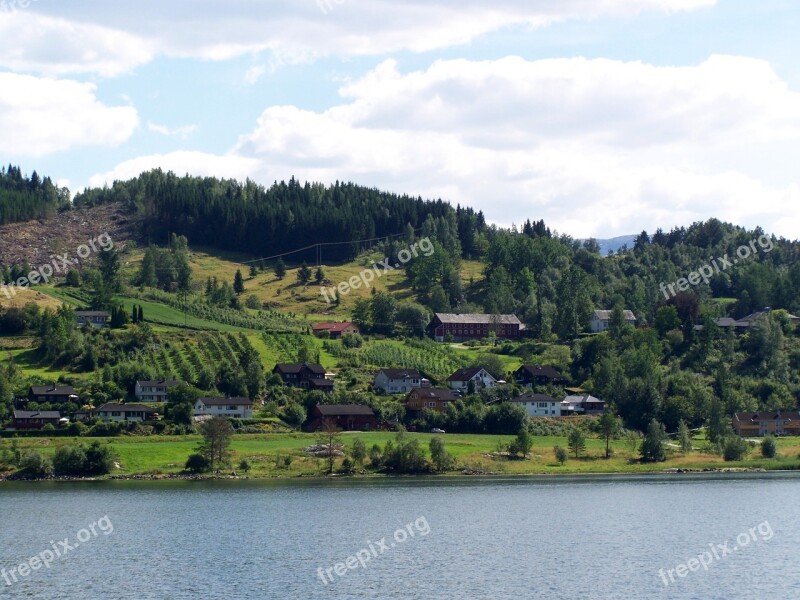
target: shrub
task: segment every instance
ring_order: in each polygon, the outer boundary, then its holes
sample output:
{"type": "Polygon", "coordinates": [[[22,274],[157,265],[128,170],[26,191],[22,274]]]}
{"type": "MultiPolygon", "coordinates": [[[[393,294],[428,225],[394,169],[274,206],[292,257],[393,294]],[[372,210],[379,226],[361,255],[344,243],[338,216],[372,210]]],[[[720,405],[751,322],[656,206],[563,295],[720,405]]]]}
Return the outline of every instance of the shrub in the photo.
{"type": "Polygon", "coordinates": [[[51,432],[55,431],[55,428],[53,424],[49,423],[42,427],[42,431],[45,432],[51,432]]]}
{"type": "Polygon", "coordinates": [[[738,461],[744,459],[747,455],[749,451],[749,444],[742,438],[735,435],[731,435],[725,440],[723,452],[723,457],[725,461],[738,461]]]}
{"type": "Polygon", "coordinates": [[[362,347],[363,343],[363,339],[361,335],[356,333],[347,333],[342,336],[342,342],[345,347],[350,348],[358,348],[362,347]]]}
{"type": "Polygon", "coordinates": [[[193,454],[188,457],[185,466],[186,470],[196,474],[198,473],[207,472],[210,468],[210,462],[206,457],[200,454],[193,454]]]}
{"type": "Polygon", "coordinates": [[[566,463],[568,458],[568,453],[566,449],[559,446],[555,446],[553,450],[554,450],[554,454],[557,461],[562,465],[566,463]]]}
{"type": "Polygon", "coordinates": [[[239,465],[239,469],[244,472],[247,473],[251,470],[251,465],[249,461],[245,458],[244,458],[240,461],[239,465]]]}
{"type": "Polygon", "coordinates": [[[768,458],[775,458],[777,455],[777,446],[775,438],[771,436],[767,436],[762,440],[761,449],[761,453],[763,457],[768,458]]]}
{"type": "Polygon", "coordinates": [[[56,475],[63,476],[95,476],[110,473],[114,465],[115,456],[113,450],[108,446],[101,446],[99,442],[95,441],[87,448],[81,445],[75,447],[63,446],[57,449],[53,461],[53,468],[56,475]]]}
{"type": "Polygon", "coordinates": [[[37,451],[28,451],[22,458],[20,464],[20,472],[17,474],[23,478],[36,479],[43,479],[52,476],[53,472],[52,464],[37,451]]]}

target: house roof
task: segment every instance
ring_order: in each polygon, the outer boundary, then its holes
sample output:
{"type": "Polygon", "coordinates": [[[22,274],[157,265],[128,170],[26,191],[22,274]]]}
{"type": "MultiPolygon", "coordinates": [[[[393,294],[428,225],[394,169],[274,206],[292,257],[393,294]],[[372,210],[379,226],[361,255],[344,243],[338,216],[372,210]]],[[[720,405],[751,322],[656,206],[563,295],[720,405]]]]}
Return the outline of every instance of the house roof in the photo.
{"type": "Polygon", "coordinates": [[[374,412],[371,408],[365,405],[328,405],[318,404],[316,408],[322,416],[374,416],[374,412]]]}
{"type": "MultiPolygon", "coordinates": [[[[613,312],[612,310],[595,310],[594,315],[595,319],[603,321],[610,320],[613,312]]],[[[623,317],[626,321],[631,320],[635,321],[636,319],[634,313],[630,310],[623,310],[623,317]]]]}
{"type": "Polygon", "coordinates": [[[563,376],[555,369],[551,366],[526,365],[522,365],[517,372],[524,370],[525,371],[534,377],[543,377],[554,380],[559,379],[563,379],[563,376]]]}
{"type": "Polygon", "coordinates": [[[29,419],[33,418],[50,419],[61,419],[61,414],[57,411],[31,411],[15,410],[13,414],[14,419],[29,419]]]}
{"type": "Polygon", "coordinates": [[[790,419],[800,421],[800,411],[796,410],[777,410],[773,411],[764,411],[738,412],[734,414],[734,419],[741,422],[751,421],[774,420],[790,419]]]}
{"type": "Polygon", "coordinates": [[[204,397],[197,400],[207,406],[224,406],[228,405],[245,406],[252,406],[252,402],[249,398],[239,397],[226,398],[222,397],[204,397]]]}
{"type": "Polygon", "coordinates": [[[560,402],[567,405],[572,404],[576,405],[588,403],[604,403],[604,401],[590,395],[577,396],[575,395],[570,395],[560,402]]]}
{"type": "Polygon", "coordinates": [[[546,394],[536,393],[528,393],[517,397],[511,400],[513,402],[542,402],[559,403],[560,401],[546,394]]]}
{"type": "Polygon", "coordinates": [[[31,386],[31,392],[35,395],[75,395],[75,389],[71,386],[54,386],[31,386]]]}
{"type": "Polygon", "coordinates": [[[500,315],[490,314],[477,314],[473,313],[469,314],[436,313],[434,318],[438,318],[442,323],[463,324],[513,324],[522,325],[521,321],[514,314],[504,314],[500,315]]]}
{"type": "Polygon", "coordinates": [[[340,332],[346,329],[351,328],[358,328],[351,322],[323,322],[312,325],[313,331],[323,331],[340,332]]]}
{"type": "Polygon", "coordinates": [[[274,372],[289,373],[299,373],[304,367],[316,374],[325,375],[326,371],[325,368],[318,364],[312,363],[281,363],[276,365],[273,370],[274,372]]]}
{"type": "Polygon", "coordinates": [[[139,412],[156,413],[157,411],[151,407],[140,404],[130,404],[106,403],[98,408],[95,412],[139,412]]]}
{"type": "Polygon", "coordinates": [[[111,314],[107,311],[75,311],[76,316],[93,317],[104,317],[109,318],[111,314]]]}
{"type": "Polygon", "coordinates": [[[334,380],[324,379],[313,379],[309,381],[309,385],[313,388],[333,388],[335,384],[334,380]]]}
{"type": "MultiPolygon", "coordinates": [[[[463,368],[458,370],[448,377],[447,381],[468,381],[471,379],[481,371],[486,369],[482,367],[477,366],[473,367],[463,368]]],[[[494,378],[487,372],[488,376],[494,378]]]]}
{"type": "Polygon", "coordinates": [[[136,383],[142,386],[156,387],[160,386],[167,387],[173,387],[178,385],[183,382],[175,380],[159,380],[157,381],[137,381],[136,383]]]}
{"type": "Polygon", "coordinates": [[[412,395],[420,399],[426,399],[444,401],[455,401],[460,398],[456,396],[448,389],[430,388],[420,388],[410,391],[406,398],[412,395]]]}
{"type": "Polygon", "coordinates": [[[407,369],[385,368],[379,370],[376,375],[382,372],[390,379],[421,379],[421,374],[416,369],[407,369]]]}

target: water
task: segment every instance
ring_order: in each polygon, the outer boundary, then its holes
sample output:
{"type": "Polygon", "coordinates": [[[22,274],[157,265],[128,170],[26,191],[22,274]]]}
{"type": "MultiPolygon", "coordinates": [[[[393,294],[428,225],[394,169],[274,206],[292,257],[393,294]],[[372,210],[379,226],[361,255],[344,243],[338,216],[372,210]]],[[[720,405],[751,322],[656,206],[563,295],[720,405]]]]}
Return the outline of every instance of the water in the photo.
{"type": "Polygon", "coordinates": [[[0,567],[13,583],[9,587],[0,572],[0,597],[15,599],[124,600],[219,598],[230,599],[539,599],[800,599],[800,580],[795,553],[800,545],[800,476],[772,474],[740,476],[650,476],[519,479],[419,478],[368,480],[242,482],[135,482],[0,484],[0,567]],[[79,536],[85,541],[52,562],[12,581],[10,570],[65,541],[72,546],[79,536]],[[680,578],[677,566],[707,551],[708,570],[692,561],[680,578]],[[734,551],[739,533],[742,546],[734,551]]]}

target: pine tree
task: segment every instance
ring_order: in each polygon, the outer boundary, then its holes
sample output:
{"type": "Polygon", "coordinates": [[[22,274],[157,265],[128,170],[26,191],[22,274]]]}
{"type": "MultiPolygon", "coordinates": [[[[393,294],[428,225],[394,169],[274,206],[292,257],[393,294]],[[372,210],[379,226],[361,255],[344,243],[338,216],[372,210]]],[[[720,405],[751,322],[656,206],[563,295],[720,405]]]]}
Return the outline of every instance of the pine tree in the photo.
{"type": "Polygon", "coordinates": [[[241,295],[245,290],[244,282],[241,270],[237,270],[235,276],[233,285],[233,289],[236,295],[241,295]]]}
{"type": "Polygon", "coordinates": [[[274,267],[274,271],[277,278],[281,280],[285,277],[286,271],[286,266],[283,260],[279,257],[274,267]]]}

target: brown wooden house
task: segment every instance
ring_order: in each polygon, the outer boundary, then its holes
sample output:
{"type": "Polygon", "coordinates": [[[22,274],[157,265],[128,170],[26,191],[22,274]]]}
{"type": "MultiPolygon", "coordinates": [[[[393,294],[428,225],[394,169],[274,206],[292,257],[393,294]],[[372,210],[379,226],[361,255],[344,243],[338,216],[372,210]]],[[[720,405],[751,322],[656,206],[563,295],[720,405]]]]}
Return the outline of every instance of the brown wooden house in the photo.
{"type": "Polygon", "coordinates": [[[307,429],[311,431],[318,431],[325,428],[327,422],[333,424],[339,429],[349,431],[367,431],[379,429],[380,425],[372,409],[365,405],[326,405],[318,404],[310,411],[307,429]]]}
{"type": "Polygon", "coordinates": [[[304,389],[311,390],[332,391],[334,386],[334,382],[326,378],[326,372],[325,368],[318,364],[308,363],[286,363],[282,364],[278,364],[274,367],[273,372],[279,375],[285,384],[290,387],[298,387],[304,389]]]}
{"type": "Polygon", "coordinates": [[[512,314],[499,315],[491,314],[464,314],[436,313],[427,328],[430,335],[437,341],[444,341],[448,335],[455,341],[461,341],[473,339],[482,339],[488,337],[493,332],[498,339],[516,339],[521,337],[524,326],[518,318],[512,314]]]}
{"type": "Polygon", "coordinates": [[[444,412],[449,404],[458,400],[458,397],[452,393],[449,389],[425,388],[419,388],[411,391],[407,394],[404,400],[407,412],[412,417],[420,415],[424,409],[444,412]]]}

